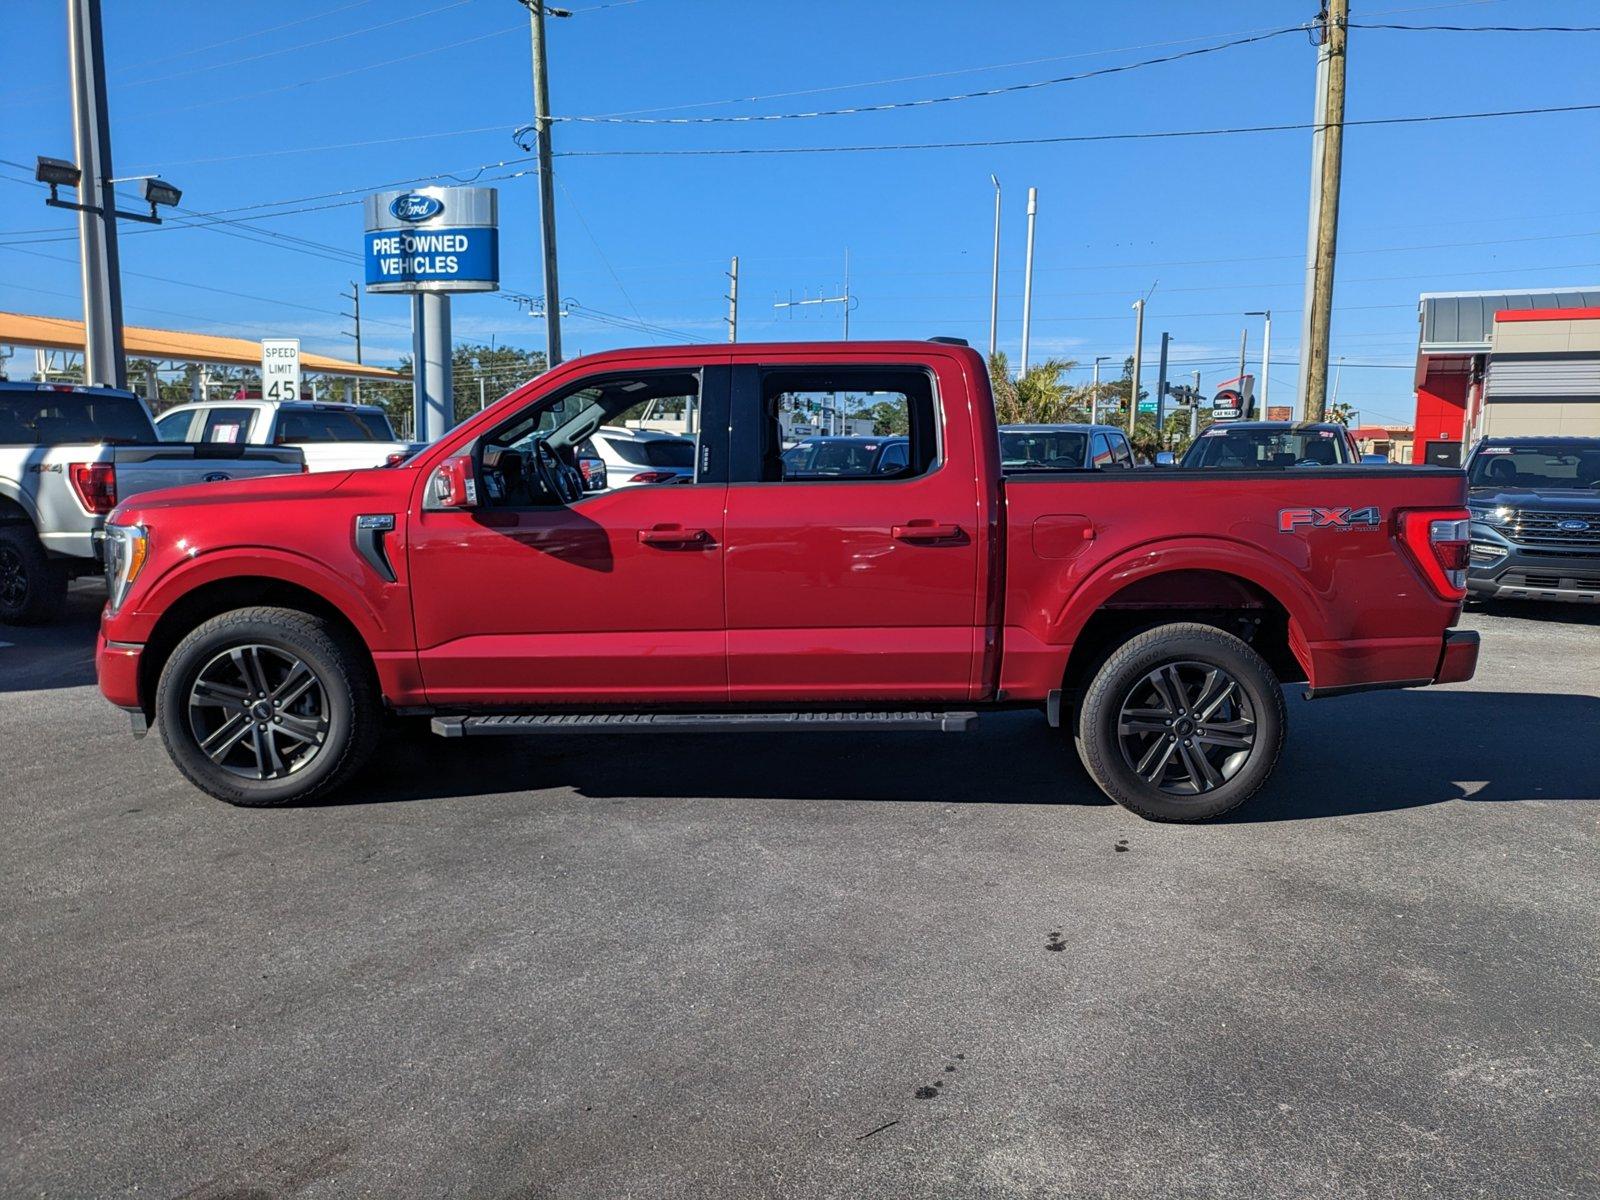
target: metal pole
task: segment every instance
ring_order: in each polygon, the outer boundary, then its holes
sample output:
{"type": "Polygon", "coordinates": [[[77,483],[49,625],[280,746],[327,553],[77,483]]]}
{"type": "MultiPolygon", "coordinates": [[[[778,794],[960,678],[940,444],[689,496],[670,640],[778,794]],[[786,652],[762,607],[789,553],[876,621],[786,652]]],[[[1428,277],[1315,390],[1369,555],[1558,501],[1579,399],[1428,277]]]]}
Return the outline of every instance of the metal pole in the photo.
{"type": "Polygon", "coordinates": [[[1191,401],[1189,438],[1192,442],[1198,434],[1198,415],[1200,392],[1201,373],[1198,369],[1192,373],[1193,385],[1193,391],[1191,401]]]}
{"type": "Polygon", "coordinates": [[[1237,384],[1240,403],[1240,419],[1246,420],[1250,419],[1250,404],[1245,392],[1246,355],[1247,349],[1247,328],[1241,330],[1241,337],[1239,357],[1239,368],[1237,384]]]}
{"type": "Polygon", "coordinates": [[[561,344],[560,313],[561,307],[557,265],[557,250],[554,206],[550,111],[543,3],[536,0],[529,0],[535,121],[538,162],[542,257],[547,343],[547,369],[556,366],[563,360],[561,344]]]}
{"type": "Polygon", "coordinates": [[[1022,333],[1020,359],[1020,369],[1023,374],[1028,370],[1031,323],[1032,284],[1037,202],[1037,189],[1031,186],[1028,191],[1026,249],[1022,333]]]}
{"type": "MultiPolygon", "coordinates": [[[[1261,372],[1260,409],[1264,418],[1268,412],[1268,401],[1270,378],[1271,311],[1266,309],[1265,313],[1261,372]]],[[[1294,413],[1291,411],[1291,420],[1294,413]]]]}
{"type": "Polygon", "coordinates": [[[730,280],[730,290],[727,296],[728,304],[728,314],[726,321],[728,328],[728,343],[737,342],[738,301],[738,285],[739,261],[738,256],[733,256],[727,276],[730,280]]]}
{"type": "Polygon", "coordinates": [[[1323,47],[1327,62],[1323,128],[1324,140],[1320,171],[1313,185],[1320,193],[1308,325],[1308,337],[1301,347],[1302,372],[1305,378],[1303,419],[1314,422],[1325,419],[1331,313],[1337,236],[1345,97],[1348,0],[1328,0],[1323,47]]]}
{"type": "Polygon", "coordinates": [[[1001,186],[996,176],[991,173],[990,178],[994,188],[994,226],[989,343],[988,354],[992,358],[997,351],[997,329],[998,291],[1001,220],[1001,186]]]}
{"type": "Polygon", "coordinates": [[[1136,314],[1135,342],[1132,360],[1131,383],[1128,405],[1127,429],[1131,437],[1135,427],[1138,406],[1142,361],[1142,342],[1145,300],[1141,299],[1133,303],[1136,314]]]}
{"type": "Polygon", "coordinates": [[[431,443],[450,429],[454,423],[454,415],[449,294],[422,292],[413,294],[413,356],[415,441],[431,443]]]}
{"type": "Polygon", "coordinates": [[[1091,388],[1091,424],[1097,423],[1098,412],[1097,408],[1100,383],[1100,363],[1110,356],[1096,356],[1093,363],[1093,374],[1091,388]]]}
{"type": "Polygon", "coordinates": [[[478,382],[478,389],[480,393],[480,412],[486,408],[486,388],[485,379],[480,375],[478,382]]]}
{"type": "Polygon", "coordinates": [[[1166,331],[1161,334],[1161,345],[1159,358],[1158,381],[1156,404],[1156,423],[1158,434],[1164,435],[1165,401],[1167,386],[1168,357],[1170,336],[1166,331]]]}
{"type": "Polygon", "coordinates": [[[68,11],[75,150],[81,175],[78,219],[85,336],[84,382],[126,389],[127,377],[123,351],[123,325],[112,162],[103,50],[100,0],[69,0],[68,11]]]}
{"type": "Polygon", "coordinates": [[[843,318],[843,341],[849,341],[849,318],[851,305],[850,286],[850,252],[846,247],[844,254],[843,318]]]}

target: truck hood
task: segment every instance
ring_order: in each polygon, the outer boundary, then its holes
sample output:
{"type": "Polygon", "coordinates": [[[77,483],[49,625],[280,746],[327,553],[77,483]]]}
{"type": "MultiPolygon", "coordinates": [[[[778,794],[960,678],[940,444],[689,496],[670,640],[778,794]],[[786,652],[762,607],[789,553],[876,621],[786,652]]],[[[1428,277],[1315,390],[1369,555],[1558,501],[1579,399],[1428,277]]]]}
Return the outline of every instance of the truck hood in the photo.
{"type": "Polygon", "coordinates": [[[1569,489],[1497,488],[1485,487],[1469,489],[1469,501],[1475,505],[1506,506],[1524,510],[1589,511],[1600,513],[1600,491],[1589,489],[1569,489]]]}
{"type": "Polygon", "coordinates": [[[322,473],[276,475],[182,486],[141,493],[119,505],[108,520],[112,523],[125,523],[123,518],[146,512],[175,508],[226,505],[270,504],[296,500],[314,499],[331,493],[347,482],[353,472],[326,472],[322,473]]]}

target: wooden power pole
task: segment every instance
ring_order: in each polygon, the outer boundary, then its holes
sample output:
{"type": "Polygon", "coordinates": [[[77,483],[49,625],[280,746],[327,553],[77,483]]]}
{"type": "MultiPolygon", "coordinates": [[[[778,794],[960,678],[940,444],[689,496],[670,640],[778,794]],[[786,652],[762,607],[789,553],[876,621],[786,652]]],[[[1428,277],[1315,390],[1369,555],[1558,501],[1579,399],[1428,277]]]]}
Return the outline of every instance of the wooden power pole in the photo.
{"type": "Polygon", "coordinates": [[[1322,154],[1312,180],[1316,203],[1315,240],[1308,291],[1307,340],[1301,349],[1303,390],[1303,420],[1314,422],[1326,420],[1330,335],[1342,160],[1342,134],[1345,104],[1347,31],[1349,0],[1328,0],[1321,17],[1322,39],[1319,56],[1319,77],[1325,81],[1319,104],[1321,111],[1322,154]]]}

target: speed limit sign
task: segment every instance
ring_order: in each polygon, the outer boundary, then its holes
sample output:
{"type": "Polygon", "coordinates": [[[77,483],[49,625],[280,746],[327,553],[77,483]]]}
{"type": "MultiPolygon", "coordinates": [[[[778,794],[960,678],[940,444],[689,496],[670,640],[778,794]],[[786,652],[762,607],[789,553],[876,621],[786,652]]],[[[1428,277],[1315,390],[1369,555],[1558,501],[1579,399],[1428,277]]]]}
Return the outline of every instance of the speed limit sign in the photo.
{"type": "Polygon", "coordinates": [[[262,397],[268,401],[299,400],[301,386],[300,343],[298,339],[262,339],[262,397]]]}

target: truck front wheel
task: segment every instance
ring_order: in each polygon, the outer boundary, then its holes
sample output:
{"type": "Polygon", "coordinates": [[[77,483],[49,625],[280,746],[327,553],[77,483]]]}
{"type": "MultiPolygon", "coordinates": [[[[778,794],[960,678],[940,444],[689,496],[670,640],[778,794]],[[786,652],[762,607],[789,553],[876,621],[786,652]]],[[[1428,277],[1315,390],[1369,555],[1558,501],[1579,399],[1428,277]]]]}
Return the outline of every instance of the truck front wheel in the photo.
{"type": "Polygon", "coordinates": [[[31,527],[23,524],[0,525],[0,624],[34,624],[48,621],[59,614],[64,604],[68,582],[66,571],[60,563],[51,560],[31,527]]]}
{"type": "Polygon", "coordinates": [[[242,807],[270,807],[302,802],[336,788],[358,770],[373,750],[380,723],[380,703],[358,644],[329,622],[307,613],[283,608],[259,607],[226,612],[201,624],[180,642],[162,669],[155,703],[163,739],[172,761],[191,782],[211,796],[242,807]]]}
{"type": "Polygon", "coordinates": [[[1248,799],[1263,785],[1278,763],[1287,724],[1281,685],[1264,659],[1243,641],[1209,625],[1181,623],[1161,626],[1130,639],[1105,661],[1088,688],[1079,712],[1077,746],[1089,774],[1108,796],[1146,819],[1189,823],[1216,817],[1248,799]]]}

